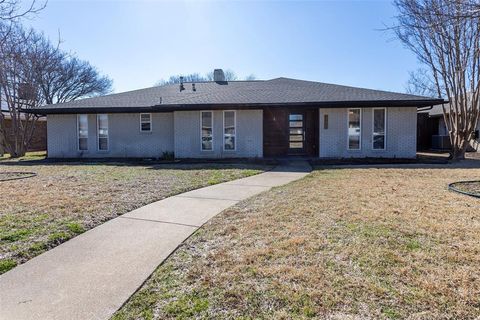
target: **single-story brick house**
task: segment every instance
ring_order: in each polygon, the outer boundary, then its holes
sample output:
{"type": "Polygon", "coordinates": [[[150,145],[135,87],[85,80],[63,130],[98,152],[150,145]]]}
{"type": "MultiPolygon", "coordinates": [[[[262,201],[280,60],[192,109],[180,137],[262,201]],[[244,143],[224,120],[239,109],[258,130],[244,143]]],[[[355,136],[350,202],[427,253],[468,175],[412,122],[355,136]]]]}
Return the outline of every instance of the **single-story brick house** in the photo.
{"type": "Polygon", "coordinates": [[[211,158],[280,157],[292,155],[324,158],[381,157],[411,158],[416,156],[416,138],[417,108],[443,103],[441,99],[315,82],[283,78],[261,81],[225,81],[222,69],[215,69],[215,81],[209,82],[185,83],[155,87],[52,105],[48,105],[35,111],[48,117],[48,158],[82,158],[127,157],[158,158],[165,152],[173,152],[176,158],[211,158]]]}

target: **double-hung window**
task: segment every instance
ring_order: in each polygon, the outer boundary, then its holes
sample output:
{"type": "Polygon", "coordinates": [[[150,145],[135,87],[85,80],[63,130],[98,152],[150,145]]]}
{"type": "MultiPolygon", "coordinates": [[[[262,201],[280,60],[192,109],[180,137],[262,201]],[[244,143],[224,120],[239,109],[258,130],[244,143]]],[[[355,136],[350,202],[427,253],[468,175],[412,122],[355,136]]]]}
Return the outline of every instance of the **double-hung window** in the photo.
{"type": "Polygon", "coordinates": [[[143,132],[151,132],[152,130],[152,125],[151,114],[149,113],[141,113],[140,116],[140,131],[143,132]]]}
{"type": "Polygon", "coordinates": [[[358,109],[349,109],[348,112],[348,150],[360,150],[361,148],[361,109],[357,108],[358,109]]]}
{"type": "Polygon", "coordinates": [[[108,147],[109,141],[109,132],[108,115],[106,114],[98,114],[97,117],[97,130],[98,146],[98,150],[101,151],[108,151],[109,145],[108,147]]]}
{"type": "Polygon", "coordinates": [[[373,111],[373,150],[385,150],[386,144],[386,108],[374,108],[373,111]]]}
{"type": "Polygon", "coordinates": [[[201,150],[204,151],[212,151],[213,149],[213,112],[211,111],[201,111],[200,115],[201,127],[201,150]]]}
{"type": "Polygon", "coordinates": [[[78,150],[81,151],[87,151],[88,149],[88,115],[82,114],[81,114],[77,116],[77,120],[78,140],[78,150]]]}
{"type": "Polygon", "coordinates": [[[224,117],[224,150],[227,151],[235,151],[236,149],[236,112],[234,111],[224,111],[223,115],[224,117]]]}

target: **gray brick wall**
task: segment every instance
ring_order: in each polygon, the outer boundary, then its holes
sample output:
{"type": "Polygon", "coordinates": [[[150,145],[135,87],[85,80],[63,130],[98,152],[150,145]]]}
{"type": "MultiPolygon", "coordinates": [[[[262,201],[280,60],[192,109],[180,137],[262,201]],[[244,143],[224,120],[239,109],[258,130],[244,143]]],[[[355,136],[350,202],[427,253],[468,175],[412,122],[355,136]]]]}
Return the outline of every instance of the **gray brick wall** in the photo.
{"type": "Polygon", "coordinates": [[[139,117],[138,113],[130,114],[109,114],[109,151],[98,151],[97,142],[97,130],[96,115],[92,114],[88,115],[89,134],[88,141],[88,151],[78,151],[76,115],[48,115],[47,120],[47,135],[48,141],[47,145],[49,158],[82,158],[117,157],[161,157],[164,151],[173,152],[173,113],[152,113],[152,132],[140,132],[139,117]]]}
{"type": "Polygon", "coordinates": [[[213,151],[201,151],[200,136],[200,111],[174,111],[174,144],[175,156],[178,158],[223,158],[246,157],[263,157],[263,110],[236,110],[236,122],[237,126],[236,138],[237,142],[236,151],[223,151],[223,110],[215,110],[213,117],[213,138],[214,146],[213,151]]]}
{"type": "MultiPolygon", "coordinates": [[[[164,151],[174,151],[177,158],[220,158],[243,157],[263,157],[263,110],[237,110],[236,114],[237,132],[236,137],[237,151],[223,151],[223,111],[218,110],[214,112],[214,151],[200,151],[200,111],[178,111],[171,113],[152,113],[152,133],[141,133],[139,127],[139,114],[109,114],[109,151],[97,151],[96,114],[89,115],[89,151],[77,151],[77,132],[76,115],[48,115],[47,122],[48,156],[52,158],[139,157],[160,157],[164,151]]],[[[372,150],[372,108],[364,108],[362,112],[362,148],[358,151],[347,150],[347,109],[319,109],[319,156],[325,158],[374,157],[386,157],[409,158],[416,157],[416,108],[387,108],[387,146],[385,151],[372,150]],[[324,114],[329,114],[329,128],[325,130],[323,124],[324,114]]]]}
{"type": "Polygon", "coordinates": [[[411,108],[387,108],[387,125],[386,150],[373,150],[372,141],[372,112],[373,108],[362,108],[362,116],[361,129],[362,141],[361,150],[348,150],[347,145],[348,137],[347,124],[348,109],[342,108],[320,109],[319,112],[320,123],[319,128],[319,157],[324,158],[349,158],[360,157],[413,158],[416,156],[416,130],[417,112],[415,107],[411,108]],[[324,114],[328,114],[329,121],[329,125],[328,129],[324,129],[324,114]]]}

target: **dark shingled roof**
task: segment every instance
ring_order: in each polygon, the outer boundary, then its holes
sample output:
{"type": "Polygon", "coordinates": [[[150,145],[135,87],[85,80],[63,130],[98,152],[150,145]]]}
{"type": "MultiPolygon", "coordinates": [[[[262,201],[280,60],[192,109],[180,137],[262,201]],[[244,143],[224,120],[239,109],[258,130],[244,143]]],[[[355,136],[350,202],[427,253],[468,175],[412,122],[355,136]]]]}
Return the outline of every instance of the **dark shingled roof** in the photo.
{"type": "Polygon", "coordinates": [[[418,107],[436,105],[444,101],[440,99],[383,91],[284,78],[277,78],[271,80],[215,82],[201,82],[195,83],[196,91],[192,91],[192,83],[184,83],[185,90],[180,92],[178,84],[159,86],[121,93],[83,99],[66,103],[50,105],[37,109],[33,112],[43,114],[54,113],[75,113],[84,112],[88,113],[103,112],[132,112],[188,110],[232,108],[257,108],[267,106],[308,106],[317,107],[374,106],[413,106],[418,107]]]}

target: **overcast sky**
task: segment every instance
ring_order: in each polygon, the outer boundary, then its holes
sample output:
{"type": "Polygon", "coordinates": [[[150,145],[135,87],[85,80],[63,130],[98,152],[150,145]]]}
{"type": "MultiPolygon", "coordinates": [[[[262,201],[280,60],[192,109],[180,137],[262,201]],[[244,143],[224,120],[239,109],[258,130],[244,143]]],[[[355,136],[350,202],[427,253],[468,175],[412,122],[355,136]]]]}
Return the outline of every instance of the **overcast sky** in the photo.
{"type": "Polygon", "coordinates": [[[306,2],[238,1],[185,2],[181,1],[69,1],[49,0],[47,8],[29,23],[55,41],[60,33],[64,48],[89,61],[114,80],[114,91],[119,92],[152,86],[159,80],[174,74],[199,72],[206,73],[216,68],[232,69],[240,76],[245,76],[253,73],[258,79],[268,79],[281,76],[309,80],[404,92],[409,72],[419,67],[416,58],[388,33],[380,30],[393,22],[395,11],[390,1],[310,1],[306,2]]]}

